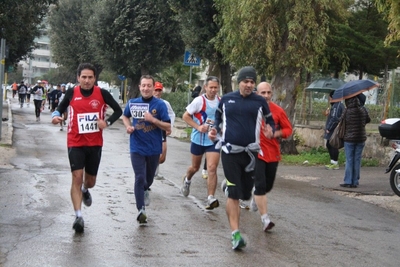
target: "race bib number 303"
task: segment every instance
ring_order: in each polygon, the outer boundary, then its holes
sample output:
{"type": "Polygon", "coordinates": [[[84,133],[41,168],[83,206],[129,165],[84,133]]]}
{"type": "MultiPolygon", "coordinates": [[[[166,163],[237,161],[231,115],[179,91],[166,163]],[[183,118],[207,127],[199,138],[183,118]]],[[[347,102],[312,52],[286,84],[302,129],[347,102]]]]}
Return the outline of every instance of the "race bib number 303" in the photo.
{"type": "Polygon", "coordinates": [[[144,114],[147,112],[149,112],[149,104],[147,103],[130,103],[130,108],[131,116],[135,119],[144,119],[144,114]]]}
{"type": "Polygon", "coordinates": [[[78,125],[79,129],[79,134],[85,134],[89,133],[98,132],[99,130],[98,124],[99,114],[98,112],[94,112],[92,113],[79,113],[77,116],[78,125]]]}

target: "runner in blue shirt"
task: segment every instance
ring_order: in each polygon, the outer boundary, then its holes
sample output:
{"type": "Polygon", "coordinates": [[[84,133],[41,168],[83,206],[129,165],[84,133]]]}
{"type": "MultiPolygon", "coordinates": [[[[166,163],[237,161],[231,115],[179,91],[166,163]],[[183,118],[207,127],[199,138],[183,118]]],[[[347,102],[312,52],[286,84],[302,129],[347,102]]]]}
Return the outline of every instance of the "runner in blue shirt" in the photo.
{"type": "Polygon", "coordinates": [[[171,131],[170,119],[168,113],[167,107],[163,100],[153,97],[154,87],[155,81],[153,77],[149,75],[141,76],[139,88],[142,96],[134,99],[130,99],[126,105],[122,118],[128,134],[130,134],[130,150],[131,162],[135,175],[135,183],[134,190],[136,201],[136,206],[139,212],[136,220],[140,223],[147,223],[147,217],[144,206],[148,206],[150,202],[148,190],[153,182],[160,155],[162,152],[162,130],[167,132],[171,131]]]}

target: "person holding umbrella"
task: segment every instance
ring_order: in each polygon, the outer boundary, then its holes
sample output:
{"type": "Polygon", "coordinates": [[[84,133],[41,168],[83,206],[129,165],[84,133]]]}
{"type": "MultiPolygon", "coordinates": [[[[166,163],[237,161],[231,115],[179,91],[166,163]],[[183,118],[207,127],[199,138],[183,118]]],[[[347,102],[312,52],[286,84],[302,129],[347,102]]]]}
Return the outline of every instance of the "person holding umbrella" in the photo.
{"type": "MultiPolygon", "coordinates": [[[[339,149],[336,148],[330,145],[329,141],[331,137],[334,130],[338,124],[342,116],[343,112],[345,109],[344,105],[340,102],[331,103],[333,102],[330,103],[331,106],[328,113],[326,122],[325,129],[324,139],[326,139],[326,146],[329,153],[330,159],[330,164],[324,166],[328,170],[338,170],[339,168],[338,160],[339,154],[339,149]]],[[[330,102],[335,91],[331,91],[329,95],[329,100],[330,102]]]]}
{"type": "Polygon", "coordinates": [[[336,90],[332,96],[332,102],[336,102],[344,100],[347,109],[344,117],[345,125],[345,131],[343,139],[346,158],[346,164],[345,169],[344,182],[340,184],[341,187],[354,188],[358,187],[359,183],[361,164],[362,153],[364,148],[366,139],[367,139],[365,127],[371,120],[367,110],[364,106],[366,97],[361,93],[377,87],[380,85],[371,80],[356,80],[347,83],[336,90]]]}

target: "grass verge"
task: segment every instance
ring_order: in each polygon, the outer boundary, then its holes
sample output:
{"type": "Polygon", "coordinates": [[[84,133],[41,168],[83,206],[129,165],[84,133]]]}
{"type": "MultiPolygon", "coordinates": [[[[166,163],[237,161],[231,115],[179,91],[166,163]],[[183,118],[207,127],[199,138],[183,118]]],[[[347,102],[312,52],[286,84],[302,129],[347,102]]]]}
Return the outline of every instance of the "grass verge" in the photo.
{"type": "MultiPolygon", "coordinates": [[[[281,163],[289,165],[299,165],[306,164],[312,166],[325,165],[330,164],[330,158],[327,149],[322,147],[314,148],[305,149],[297,155],[282,155],[281,163]]],[[[380,166],[378,160],[370,158],[370,159],[366,158],[362,158],[362,166],[366,166],[373,167],[380,166]]],[[[342,165],[344,164],[346,160],[344,151],[342,148],[339,152],[339,164],[342,165]]]]}

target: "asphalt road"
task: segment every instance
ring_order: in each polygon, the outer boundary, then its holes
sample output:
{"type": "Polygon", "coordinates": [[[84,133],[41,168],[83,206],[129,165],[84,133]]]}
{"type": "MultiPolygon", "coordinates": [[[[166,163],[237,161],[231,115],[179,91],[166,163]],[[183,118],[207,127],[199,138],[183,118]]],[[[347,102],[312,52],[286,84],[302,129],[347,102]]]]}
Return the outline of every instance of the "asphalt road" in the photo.
{"type": "MultiPolygon", "coordinates": [[[[230,232],[224,208],[224,196],[219,189],[216,194],[222,205],[213,211],[206,211],[204,207],[206,196],[206,182],[199,173],[194,177],[189,198],[183,197],[179,192],[182,177],[190,163],[189,144],[169,137],[167,161],[159,169],[165,178],[154,182],[150,196],[151,203],[147,210],[149,218],[147,226],[139,226],[136,222],[136,211],[133,191],[134,179],[128,152],[128,137],[120,121],[104,131],[105,143],[97,183],[92,192],[93,204],[90,208],[84,207],[85,233],[76,235],[72,229],[74,215],[69,194],[71,177],[66,149],[66,132],[59,131],[59,127],[50,124],[50,115],[48,111],[43,112],[41,122],[35,122],[33,107],[20,109],[13,101],[13,143],[17,155],[11,160],[13,168],[0,168],[0,266],[319,266],[398,266],[399,259],[398,246],[400,239],[400,214],[361,200],[341,195],[306,181],[278,178],[274,188],[269,195],[269,213],[276,226],[270,233],[263,233],[258,213],[242,210],[240,230],[248,242],[247,247],[239,252],[231,251],[230,232]]],[[[222,169],[218,168],[219,184],[223,177],[222,169]]]]}

